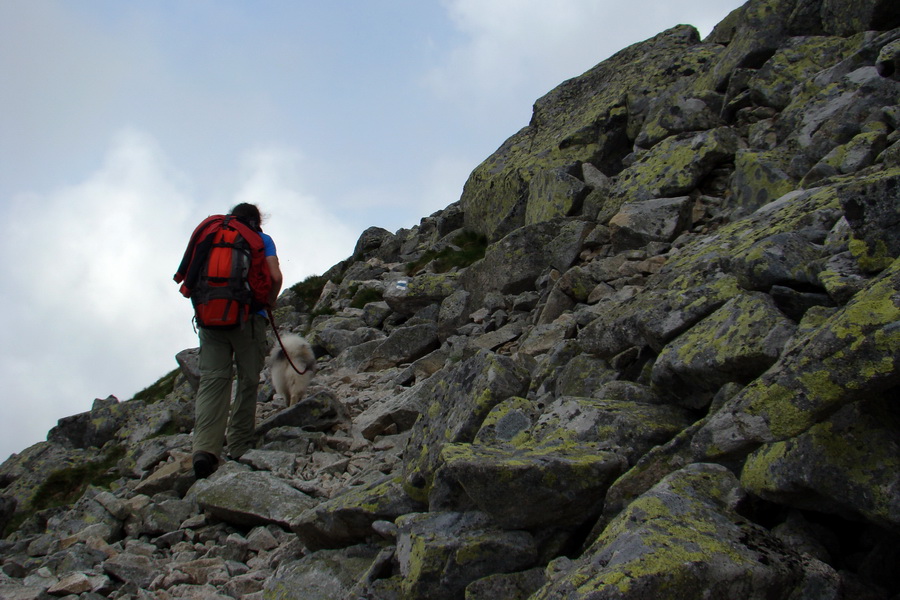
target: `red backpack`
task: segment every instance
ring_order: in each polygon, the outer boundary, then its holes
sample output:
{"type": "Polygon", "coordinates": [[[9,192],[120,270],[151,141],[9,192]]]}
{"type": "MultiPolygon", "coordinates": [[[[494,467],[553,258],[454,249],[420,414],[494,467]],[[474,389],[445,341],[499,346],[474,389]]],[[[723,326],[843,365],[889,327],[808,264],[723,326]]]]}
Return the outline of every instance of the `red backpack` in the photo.
{"type": "Polygon", "coordinates": [[[228,329],[243,325],[251,313],[267,307],[272,284],[271,275],[267,265],[262,236],[232,215],[214,215],[206,219],[198,225],[191,237],[180,266],[174,277],[175,283],[182,283],[180,290],[183,296],[192,299],[197,325],[205,328],[228,329]]]}

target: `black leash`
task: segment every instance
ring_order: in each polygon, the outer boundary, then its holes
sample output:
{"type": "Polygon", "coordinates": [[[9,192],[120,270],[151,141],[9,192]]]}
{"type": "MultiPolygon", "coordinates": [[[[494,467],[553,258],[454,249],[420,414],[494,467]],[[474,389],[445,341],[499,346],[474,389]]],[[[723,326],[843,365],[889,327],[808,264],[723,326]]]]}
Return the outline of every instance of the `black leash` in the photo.
{"type": "Polygon", "coordinates": [[[300,375],[304,375],[309,371],[309,367],[303,370],[301,370],[296,367],[291,359],[290,355],[286,350],[277,329],[273,314],[271,309],[266,309],[268,317],[273,329],[274,334],[280,346],[285,357],[292,368],[300,375]]]}

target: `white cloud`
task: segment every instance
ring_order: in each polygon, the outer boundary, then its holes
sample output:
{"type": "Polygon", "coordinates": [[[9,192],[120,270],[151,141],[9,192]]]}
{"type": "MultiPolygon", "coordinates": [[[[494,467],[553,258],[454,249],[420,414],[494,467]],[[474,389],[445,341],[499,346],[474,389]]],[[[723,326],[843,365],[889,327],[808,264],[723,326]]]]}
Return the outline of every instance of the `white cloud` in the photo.
{"type": "Polygon", "coordinates": [[[298,282],[309,275],[321,274],[335,264],[351,255],[359,232],[352,231],[337,215],[326,209],[324,202],[303,191],[303,171],[305,167],[301,153],[288,148],[270,147],[253,150],[244,157],[241,169],[241,182],[233,203],[246,202],[257,204],[264,216],[264,229],[275,241],[286,287],[298,282]]]}
{"type": "Polygon", "coordinates": [[[2,434],[2,453],[17,451],[41,439],[58,418],[91,409],[93,398],[114,394],[124,400],[175,366],[174,353],[193,344],[189,304],[179,296],[171,278],[183,252],[187,219],[192,203],[182,176],[174,170],[151,138],[133,130],[116,135],[103,167],[81,183],[45,194],[22,194],[13,199],[8,209],[9,231],[2,241],[3,255],[15,258],[3,264],[3,328],[15,342],[3,349],[2,377],[12,398],[2,434]]]}
{"type": "Polygon", "coordinates": [[[14,342],[3,349],[0,373],[7,389],[6,414],[0,429],[0,461],[42,439],[59,418],[90,410],[94,398],[113,394],[124,401],[175,367],[174,354],[196,344],[190,302],[180,296],[172,279],[192,229],[209,214],[225,212],[238,202],[256,202],[272,219],[266,228],[276,241],[287,287],[311,274],[320,273],[351,254],[356,236],[316,199],[301,193],[300,155],[284,148],[250,151],[238,176],[238,188],[223,205],[193,200],[188,180],[172,166],[152,137],[130,129],[115,136],[104,164],[83,182],[42,195],[33,193],[16,195],[8,209],[8,230],[0,245],[6,260],[2,269],[3,329],[14,342]]]}
{"type": "Polygon", "coordinates": [[[741,4],[740,0],[698,0],[692,3],[662,2],[655,0],[634,0],[628,3],[605,0],[444,0],[447,13],[464,39],[425,77],[425,82],[437,96],[461,107],[467,106],[473,115],[496,115],[511,111],[522,115],[521,124],[526,124],[532,102],[564,80],[577,76],[625,47],[649,38],[672,26],[685,22],[695,25],[704,36],[731,9],[741,4]]]}

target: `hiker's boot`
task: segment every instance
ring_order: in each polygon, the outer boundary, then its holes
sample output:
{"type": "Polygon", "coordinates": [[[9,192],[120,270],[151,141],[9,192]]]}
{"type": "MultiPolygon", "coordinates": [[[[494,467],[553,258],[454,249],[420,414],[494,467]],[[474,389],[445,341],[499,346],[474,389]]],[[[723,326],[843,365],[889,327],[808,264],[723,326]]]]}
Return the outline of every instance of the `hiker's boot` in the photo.
{"type": "Polygon", "coordinates": [[[210,453],[202,451],[194,453],[192,462],[196,479],[204,479],[210,476],[215,471],[218,464],[218,460],[216,456],[210,453]]]}

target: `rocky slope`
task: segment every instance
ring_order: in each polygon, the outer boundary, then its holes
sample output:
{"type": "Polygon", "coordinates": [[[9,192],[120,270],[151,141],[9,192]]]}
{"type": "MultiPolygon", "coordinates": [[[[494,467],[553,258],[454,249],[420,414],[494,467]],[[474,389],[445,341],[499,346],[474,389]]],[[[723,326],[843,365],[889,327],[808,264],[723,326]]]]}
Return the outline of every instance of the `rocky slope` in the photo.
{"type": "Polygon", "coordinates": [[[260,390],[258,446],[238,462],[228,461],[208,480],[195,482],[188,466],[196,355],[185,350],[175,371],[131,401],[97,400],[91,412],[62,419],[47,439],[0,466],[1,598],[506,599],[654,598],[877,599],[900,598],[900,411],[896,402],[900,370],[900,8],[889,0],[750,0],[701,41],[692,27],[680,26],[628,48],[536,101],[533,119],[473,172],[458,202],[402,231],[366,230],[348,260],[284,293],[276,316],[283,330],[300,331],[315,344],[321,364],[307,399],[288,409],[266,380],[260,390]]]}

